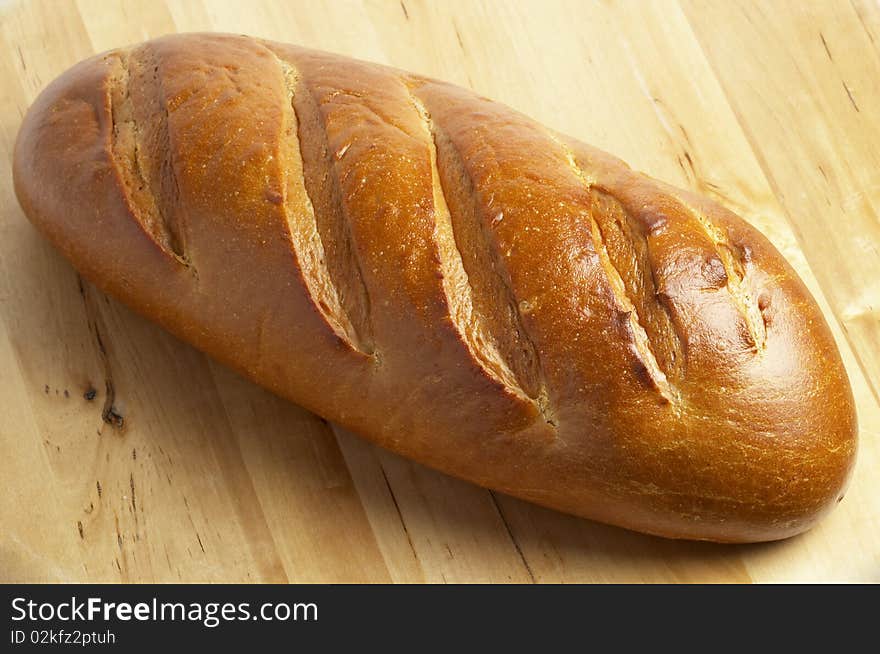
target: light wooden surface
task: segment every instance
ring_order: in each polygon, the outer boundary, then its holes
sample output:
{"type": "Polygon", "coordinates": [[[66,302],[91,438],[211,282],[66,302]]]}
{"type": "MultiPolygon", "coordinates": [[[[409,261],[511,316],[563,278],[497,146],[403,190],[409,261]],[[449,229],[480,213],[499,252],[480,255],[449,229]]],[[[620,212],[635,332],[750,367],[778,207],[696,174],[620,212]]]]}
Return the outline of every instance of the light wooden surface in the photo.
{"type": "Polygon", "coordinates": [[[0,499],[0,581],[236,581],[515,582],[880,580],[880,82],[880,6],[873,1],[765,2],[600,2],[541,0],[519,2],[335,1],[265,2],[53,0],[0,2],[0,499]],[[797,268],[820,301],[837,336],[858,400],[861,430],[860,458],[853,483],[839,508],[814,531],[783,543],[736,547],[660,540],[565,516],[459,482],[375,448],[239,378],[80,281],[74,270],[27,223],[14,198],[9,165],[21,115],[42,87],[74,62],[95,52],[177,30],[243,32],[404,67],[470,87],[620,156],[640,170],[719,199],[762,229],[797,268]],[[123,419],[121,427],[102,420],[111,409],[123,419]]]}

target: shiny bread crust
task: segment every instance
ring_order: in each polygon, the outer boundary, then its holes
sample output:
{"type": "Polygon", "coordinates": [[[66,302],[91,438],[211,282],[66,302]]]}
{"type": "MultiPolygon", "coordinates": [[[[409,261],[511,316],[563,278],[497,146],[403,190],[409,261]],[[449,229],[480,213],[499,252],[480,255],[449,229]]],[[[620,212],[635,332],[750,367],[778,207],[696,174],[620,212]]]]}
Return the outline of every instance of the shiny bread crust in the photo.
{"type": "Polygon", "coordinates": [[[767,239],[740,218],[712,202],[653,180],[616,159],[464,89],[386,67],[239,35],[173,35],[89,58],[62,75],[39,96],[24,120],[14,154],[15,191],[27,216],[88,279],[147,317],[261,385],[389,449],[457,477],[572,514],[666,537],[738,542],[781,539],[806,530],[841,499],[856,453],[856,417],[850,385],[829,328],[804,284],[767,239]]]}

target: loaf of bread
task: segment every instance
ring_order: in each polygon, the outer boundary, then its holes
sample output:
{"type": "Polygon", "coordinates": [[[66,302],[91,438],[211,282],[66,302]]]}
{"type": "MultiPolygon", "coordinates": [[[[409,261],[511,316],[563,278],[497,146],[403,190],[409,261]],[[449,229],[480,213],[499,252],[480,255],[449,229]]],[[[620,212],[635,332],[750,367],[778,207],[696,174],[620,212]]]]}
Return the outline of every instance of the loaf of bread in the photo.
{"type": "Polygon", "coordinates": [[[26,215],[89,280],[180,337],[263,386],[406,457],[486,487],[580,516],[667,537],[735,542],[783,539],[808,528],[841,499],[856,452],[856,418],[851,388],[830,330],[804,284],[766,238],[722,206],[634,172],[619,160],[467,90],[387,67],[247,37],[203,34],[170,36],[102,54],[76,65],[45,89],[23,120],[14,155],[15,190],[26,215]]]}

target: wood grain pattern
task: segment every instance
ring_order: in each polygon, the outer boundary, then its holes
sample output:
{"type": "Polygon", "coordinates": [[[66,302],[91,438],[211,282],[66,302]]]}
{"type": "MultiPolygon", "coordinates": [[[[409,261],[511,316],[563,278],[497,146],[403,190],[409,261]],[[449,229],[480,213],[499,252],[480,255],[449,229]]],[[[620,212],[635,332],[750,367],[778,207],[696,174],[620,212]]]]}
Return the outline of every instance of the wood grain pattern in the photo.
{"type": "Polygon", "coordinates": [[[104,0],[0,2],[0,379],[0,581],[353,581],[357,582],[880,581],[880,122],[880,6],[873,0],[745,3],[722,0],[583,2],[575,0],[472,1],[368,0],[237,3],[229,0],[104,0]],[[763,230],[799,271],[828,315],[850,373],[859,406],[862,444],[855,479],[839,508],[813,532],[784,542],[751,547],[665,541],[555,513],[455,480],[380,450],[237,377],[85,284],[27,222],[15,201],[9,167],[14,139],[24,111],[42,87],[71,64],[95,52],[170,32],[204,30],[245,33],[387,63],[468,86],[622,158],[658,178],[717,198],[763,230]]]}

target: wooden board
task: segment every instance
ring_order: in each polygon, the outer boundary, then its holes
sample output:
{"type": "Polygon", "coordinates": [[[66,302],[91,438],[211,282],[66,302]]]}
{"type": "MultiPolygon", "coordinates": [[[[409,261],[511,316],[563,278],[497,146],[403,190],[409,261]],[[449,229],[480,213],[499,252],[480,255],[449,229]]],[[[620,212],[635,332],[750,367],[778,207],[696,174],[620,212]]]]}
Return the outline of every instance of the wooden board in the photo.
{"type": "Polygon", "coordinates": [[[353,0],[300,2],[40,0],[29,2],[0,0],[0,446],[0,581],[593,582],[624,581],[880,581],[880,120],[880,6],[870,0],[813,2],[658,2],[353,0]],[[403,67],[458,83],[518,108],[545,123],[610,151],[658,178],[714,196],[761,228],[799,270],[826,312],[846,361],[859,406],[862,447],[854,480],[841,506],[814,531],[784,542],[748,547],[665,541],[555,513],[452,479],[384,452],[241,379],[84,283],[27,222],[14,199],[9,163],[21,115],[42,87],[74,62],[95,52],[180,30],[248,33],[403,67]],[[112,408],[124,422],[114,427],[101,418],[112,408]]]}

